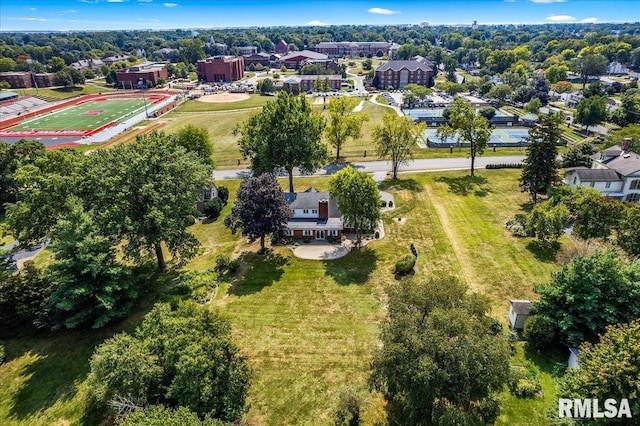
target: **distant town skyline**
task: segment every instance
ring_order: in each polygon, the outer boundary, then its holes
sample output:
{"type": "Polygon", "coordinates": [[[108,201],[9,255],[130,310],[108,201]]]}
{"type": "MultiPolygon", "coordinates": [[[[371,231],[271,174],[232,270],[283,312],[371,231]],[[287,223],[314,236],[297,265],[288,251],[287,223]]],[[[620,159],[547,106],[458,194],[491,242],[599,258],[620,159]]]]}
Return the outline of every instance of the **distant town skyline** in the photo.
{"type": "Polygon", "coordinates": [[[170,0],[37,0],[26,2],[22,0],[2,0],[0,15],[0,31],[122,30],[134,29],[218,28],[260,26],[286,26],[363,24],[380,25],[428,23],[432,25],[452,24],[469,25],[475,20],[480,24],[600,23],[605,22],[640,22],[640,1],[636,0],[457,0],[387,1],[336,0],[312,1],[276,0],[272,1],[246,0],[241,2],[221,1],[170,0]]]}

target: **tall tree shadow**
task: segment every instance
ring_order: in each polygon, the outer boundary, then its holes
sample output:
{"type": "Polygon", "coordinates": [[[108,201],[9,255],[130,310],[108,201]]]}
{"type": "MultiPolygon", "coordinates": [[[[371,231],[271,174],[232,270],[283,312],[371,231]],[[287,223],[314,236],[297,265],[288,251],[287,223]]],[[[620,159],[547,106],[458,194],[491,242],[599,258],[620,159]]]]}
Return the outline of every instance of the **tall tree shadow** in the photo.
{"type": "Polygon", "coordinates": [[[447,183],[449,191],[457,195],[466,196],[472,194],[479,197],[483,197],[489,194],[489,191],[482,186],[488,181],[484,176],[474,176],[466,175],[468,176],[456,177],[439,177],[435,179],[436,182],[447,183]]]}
{"type": "Polygon", "coordinates": [[[383,190],[397,191],[402,190],[408,190],[412,192],[422,192],[423,188],[421,184],[411,177],[407,179],[395,179],[385,180],[380,183],[380,189],[383,190]]]}
{"type": "Polygon", "coordinates": [[[549,243],[542,242],[538,240],[532,240],[526,244],[526,249],[533,254],[536,259],[542,262],[547,263],[555,263],[557,254],[560,249],[560,243],[556,241],[549,243]]]}
{"type": "Polygon", "coordinates": [[[354,249],[346,256],[335,260],[323,261],[325,269],[325,275],[332,277],[339,285],[349,285],[353,284],[360,285],[366,283],[370,275],[376,268],[378,258],[376,252],[368,247],[358,249],[354,249]]]}
{"type": "Polygon", "coordinates": [[[242,278],[236,282],[229,288],[228,293],[239,296],[244,296],[260,292],[263,288],[271,285],[275,282],[279,281],[284,273],[284,265],[288,264],[288,259],[279,254],[270,254],[266,256],[259,255],[255,253],[246,253],[240,256],[241,263],[248,266],[242,278]]]}

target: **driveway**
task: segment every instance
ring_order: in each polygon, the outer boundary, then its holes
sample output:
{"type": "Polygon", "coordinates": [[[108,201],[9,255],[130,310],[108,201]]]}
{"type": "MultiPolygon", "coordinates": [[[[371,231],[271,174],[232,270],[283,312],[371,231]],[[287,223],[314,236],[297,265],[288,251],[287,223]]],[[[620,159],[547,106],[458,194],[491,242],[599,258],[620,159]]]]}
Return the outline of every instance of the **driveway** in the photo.
{"type": "Polygon", "coordinates": [[[313,241],[309,243],[303,243],[292,249],[295,256],[302,259],[313,260],[331,260],[340,258],[346,256],[351,250],[351,240],[347,240],[339,245],[329,243],[325,241],[313,241]]]}

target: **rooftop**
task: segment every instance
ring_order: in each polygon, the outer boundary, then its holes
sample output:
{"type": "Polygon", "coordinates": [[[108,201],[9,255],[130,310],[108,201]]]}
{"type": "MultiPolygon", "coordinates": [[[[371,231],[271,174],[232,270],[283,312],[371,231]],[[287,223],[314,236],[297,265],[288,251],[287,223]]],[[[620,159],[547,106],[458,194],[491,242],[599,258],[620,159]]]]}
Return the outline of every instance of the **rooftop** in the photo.
{"type": "Polygon", "coordinates": [[[390,61],[380,66],[375,70],[381,72],[389,70],[398,71],[405,69],[412,71],[420,70],[425,71],[432,71],[433,69],[432,63],[428,61],[406,60],[393,60],[395,61],[390,61]]]}
{"type": "Polygon", "coordinates": [[[512,306],[513,311],[518,315],[529,315],[530,313],[532,302],[528,300],[510,300],[510,303],[512,306]]]}

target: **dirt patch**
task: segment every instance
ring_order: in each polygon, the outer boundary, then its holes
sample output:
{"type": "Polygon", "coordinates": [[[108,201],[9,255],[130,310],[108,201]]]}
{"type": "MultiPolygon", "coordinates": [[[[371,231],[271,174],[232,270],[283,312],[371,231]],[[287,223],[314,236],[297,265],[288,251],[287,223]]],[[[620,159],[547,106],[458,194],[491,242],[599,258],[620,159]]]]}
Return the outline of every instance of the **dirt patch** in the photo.
{"type": "Polygon", "coordinates": [[[208,103],[228,103],[237,102],[249,99],[251,97],[245,93],[218,93],[220,94],[215,94],[198,97],[197,101],[208,103]]]}

